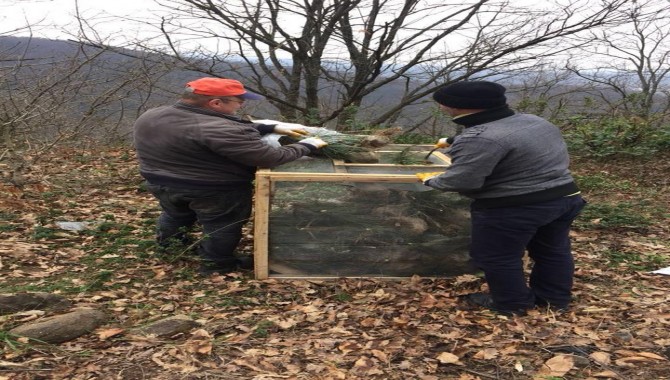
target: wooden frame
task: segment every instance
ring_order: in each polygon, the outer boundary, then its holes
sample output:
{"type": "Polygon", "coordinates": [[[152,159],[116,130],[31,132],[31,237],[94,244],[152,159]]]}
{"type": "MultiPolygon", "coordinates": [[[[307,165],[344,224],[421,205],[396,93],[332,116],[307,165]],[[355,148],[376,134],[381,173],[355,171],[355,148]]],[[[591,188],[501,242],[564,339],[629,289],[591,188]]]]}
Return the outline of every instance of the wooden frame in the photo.
{"type": "MultiPolygon", "coordinates": [[[[272,194],[275,183],[282,181],[305,182],[357,182],[380,183],[417,183],[418,179],[414,173],[445,170],[450,165],[450,159],[442,153],[436,151],[432,153],[433,160],[438,161],[433,165],[409,165],[387,164],[348,163],[338,160],[333,160],[334,173],[312,173],[283,171],[281,166],[274,169],[261,169],[257,171],[255,181],[254,247],[255,279],[275,278],[292,279],[302,278],[317,279],[336,278],[329,276],[324,277],[310,276],[270,275],[269,264],[269,220],[272,194]],[[376,170],[401,168],[410,172],[409,174],[367,174],[349,173],[347,168],[356,168],[361,167],[376,170]]],[[[414,151],[426,154],[434,147],[425,145],[402,145],[398,144],[385,147],[376,152],[398,152],[409,147],[414,151]]]]}

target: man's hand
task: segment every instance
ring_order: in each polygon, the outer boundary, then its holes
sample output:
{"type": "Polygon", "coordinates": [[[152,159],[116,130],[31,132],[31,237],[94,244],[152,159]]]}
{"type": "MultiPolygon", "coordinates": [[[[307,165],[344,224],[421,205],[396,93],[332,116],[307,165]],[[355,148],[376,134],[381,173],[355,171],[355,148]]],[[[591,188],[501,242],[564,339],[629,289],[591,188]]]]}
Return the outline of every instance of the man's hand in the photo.
{"type": "Polygon", "coordinates": [[[436,148],[448,148],[453,142],[453,138],[440,138],[435,145],[436,148]]]}
{"type": "Polygon", "coordinates": [[[293,137],[300,137],[308,135],[309,133],[303,126],[299,124],[287,123],[280,123],[275,125],[273,132],[279,134],[285,135],[293,137]]]}
{"type": "Polygon", "coordinates": [[[311,137],[309,138],[303,139],[299,141],[299,143],[308,145],[316,149],[319,149],[324,147],[328,145],[328,143],[317,137],[311,137]]]}
{"type": "Polygon", "coordinates": [[[424,172],[420,173],[416,173],[415,175],[420,179],[422,183],[424,183],[428,180],[439,175],[443,173],[444,172],[424,172]]]}

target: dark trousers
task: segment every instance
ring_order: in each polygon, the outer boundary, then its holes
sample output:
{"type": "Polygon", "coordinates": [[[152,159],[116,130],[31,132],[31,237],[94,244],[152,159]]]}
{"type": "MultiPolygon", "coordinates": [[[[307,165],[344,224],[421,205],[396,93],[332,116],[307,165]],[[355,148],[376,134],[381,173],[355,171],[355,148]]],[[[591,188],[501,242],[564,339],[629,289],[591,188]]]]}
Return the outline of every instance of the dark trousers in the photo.
{"type": "Polygon", "coordinates": [[[248,220],[251,214],[252,194],[252,187],[236,190],[199,190],[174,188],[158,185],[149,184],[148,189],[159,201],[162,211],[157,223],[157,239],[159,244],[166,244],[170,238],[183,240],[184,232],[191,228],[197,221],[202,225],[204,235],[198,247],[198,253],[203,260],[210,261],[224,266],[236,263],[234,252],[241,239],[243,226],[248,220]]]}
{"type": "Polygon", "coordinates": [[[536,304],[548,303],[558,307],[565,307],[570,303],[573,283],[574,265],[569,235],[571,224],[586,203],[579,194],[550,201],[521,206],[486,209],[472,209],[472,239],[470,255],[474,264],[483,271],[494,303],[500,308],[513,310],[531,308],[536,304]],[[528,285],[525,278],[522,257],[527,249],[533,264],[528,285]]]}

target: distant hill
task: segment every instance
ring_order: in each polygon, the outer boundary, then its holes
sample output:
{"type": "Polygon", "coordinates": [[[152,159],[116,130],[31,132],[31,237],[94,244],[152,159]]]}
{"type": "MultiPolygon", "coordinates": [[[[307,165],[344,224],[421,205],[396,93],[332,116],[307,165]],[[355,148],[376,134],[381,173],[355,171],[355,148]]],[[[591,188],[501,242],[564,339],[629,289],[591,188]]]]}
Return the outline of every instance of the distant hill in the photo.
{"type": "MultiPolygon", "coordinates": [[[[104,51],[94,46],[86,45],[76,41],[71,41],[9,36],[0,36],[0,68],[16,67],[18,61],[23,64],[22,72],[24,76],[54,75],[48,72],[59,65],[65,70],[75,62],[82,62],[93,57],[87,76],[88,85],[98,86],[92,95],[101,94],[123,81],[131,81],[126,86],[135,88],[127,93],[127,98],[111,107],[120,110],[126,108],[141,110],[152,106],[174,102],[178,97],[183,84],[202,75],[196,72],[185,70],[164,63],[166,57],[134,50],[121,49],[116,52],[104,51]]],[[[400,97],[406,84],[404,80],[389,84],[365,98],[358,120],[365,120],[367,115],[380,113],[401,101],[400,97]]],[[[571,111],[593,113],[594,109],[584,109],[584,99],[595,96],[580,89],[585,81],[572,79],[556,85],[547,95],[560,95],[551,101],[550,108],[558,102],[564,103],[566,97],[571,111]]],[[[434,105],[427,96],[425,103],[408,106],[404,109],[396,125],[411,125],[434,112],[434,105]]],[[[522,87],[525,79],[535,77],[537,73],[527,70],[507,78],[509,104],[516,106],[519,102],[521,93],[515,90],[522,87]]],[[[256,116],[274,119],[278,118],[276,109],[268,102],[251,102],[246,111],[256,116]]],[[[337,89],[323,89],[323,99],[338,99],[337,89]]],[[[617,97],[609,88],[603,88],[600,92],[613,99],[617,97]]],[[[528,110],[532,112],[543,112],[536,108],[528,110]]],[[[240,62],[240,66],[244,67],[245,63],[240,62]]]]}
{"type": "Polygon", "coordinates": [[[0,36],[0,61],[4,62],[13,61],[18,59],[37,60],[56,60],[76,55],[76,53],[80,48],[80,44],[74,42],[36,38],[8,36],[0,36]]]}

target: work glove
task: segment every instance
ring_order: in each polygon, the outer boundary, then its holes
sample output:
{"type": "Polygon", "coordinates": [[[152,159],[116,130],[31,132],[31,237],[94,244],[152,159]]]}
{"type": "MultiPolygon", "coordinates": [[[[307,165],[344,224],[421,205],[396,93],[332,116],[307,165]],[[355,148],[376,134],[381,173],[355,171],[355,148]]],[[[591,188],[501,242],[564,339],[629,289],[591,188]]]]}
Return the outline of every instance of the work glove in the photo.
{"type": "Polygon", "coordinates": [[[314,148],[315,149],[319,149],[324,147],[328,145],[328,143],[317,137],[308,137],[310,138],[306,138],[299,141],[300,144],[304,144],[314,148]]]}
{"type": "Polygon", "coordinates": [[[425,184],[428,180],[433,178],[443,173],[441,172],[420,172],[422,173],[418,173],[414,174],[421,180],[421,182],[425,184]]]}
{"type": "Polygon", "coordinates": [[[448,148],[453,142],[453,138],[449,137],[451,138],[440,138],[435,145],[436,148],[448,148]]]}
{"type": "Polygon", "coordinates": [[[310,133],[304,129],[305,127],[299,124],[285,123],[280,123],[275,125],[273,132],[277,134],[287,135],[293,137],[300,137],[308,135],[310,133]]]}

